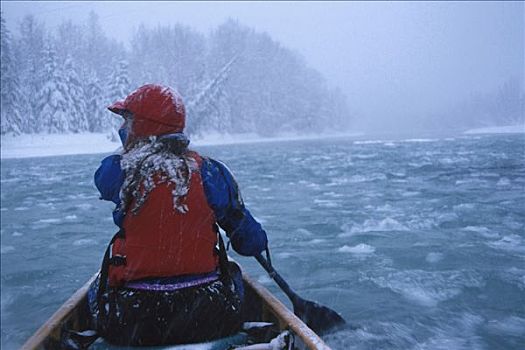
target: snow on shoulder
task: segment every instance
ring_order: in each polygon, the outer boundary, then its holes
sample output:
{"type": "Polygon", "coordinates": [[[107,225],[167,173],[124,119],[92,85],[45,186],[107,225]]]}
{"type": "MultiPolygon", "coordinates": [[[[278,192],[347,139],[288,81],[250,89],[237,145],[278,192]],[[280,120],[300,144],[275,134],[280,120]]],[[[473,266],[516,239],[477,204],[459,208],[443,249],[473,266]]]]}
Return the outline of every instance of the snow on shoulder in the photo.
{"type": "Polygon", "coordinates": [[[464,134],[493,134],[516,133],[525,133],[525,124],[520,124],[522,125],[499,126],[488,127],[472,129],[465,131],[464,134]]]}

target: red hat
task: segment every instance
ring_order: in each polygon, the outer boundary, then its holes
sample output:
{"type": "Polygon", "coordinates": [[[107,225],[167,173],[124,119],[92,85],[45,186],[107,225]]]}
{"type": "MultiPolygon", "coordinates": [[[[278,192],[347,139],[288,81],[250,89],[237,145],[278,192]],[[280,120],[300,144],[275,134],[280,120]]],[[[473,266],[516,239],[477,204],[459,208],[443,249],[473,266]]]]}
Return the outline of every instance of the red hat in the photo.
{"type": "Polygon", "coordinates": [[[168,87],[154,84],[148,84],[139,88],[126,97],[125,101],[117,101],[108,107],[109,110],[122,116],[127,110],[133,114],[133,120],[130,132],[134,137],[145,137],[155,135],[159,135],[182,132],[185,126],[185,108],[181,96],[174,90],[168,87]]]}

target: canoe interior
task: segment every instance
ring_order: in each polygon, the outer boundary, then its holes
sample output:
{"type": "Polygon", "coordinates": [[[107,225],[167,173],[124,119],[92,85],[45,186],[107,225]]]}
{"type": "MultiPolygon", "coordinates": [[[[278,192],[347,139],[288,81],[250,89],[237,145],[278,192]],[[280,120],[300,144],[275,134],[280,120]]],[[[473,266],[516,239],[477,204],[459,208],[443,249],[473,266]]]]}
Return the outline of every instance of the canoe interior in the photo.
{"type": "MultiPolygon", "coordinates": [[[[243,306],[243,322],[270,322],[276,326],[266,332],[263,336],[269,339],[284,330],[290,330],[294,335],[295,348],[306,349],[330,349],[321,339],[278,300],[265,288],[250,278],[243,270],[243,280],[245,288],[245,302],[243,306]]],[[[22,350],[52,350],[60,349],[61,339],[68,330],[82,331],[90,328],[89,321],[90,317],[87,300],[87,291],[96,274],[66,302],[23,346],[22,350]]],[[[214,342],[215,346],[209,346],[208,349],[221,349],[219,344],[224,340],[225,348],[229,348],[228,344],[234,343],[240,339],[225,339],[214,342]]],[[[165,347],[155,347],[155,349],[177,349],[177,346],[167,346],[165,347]]]]}

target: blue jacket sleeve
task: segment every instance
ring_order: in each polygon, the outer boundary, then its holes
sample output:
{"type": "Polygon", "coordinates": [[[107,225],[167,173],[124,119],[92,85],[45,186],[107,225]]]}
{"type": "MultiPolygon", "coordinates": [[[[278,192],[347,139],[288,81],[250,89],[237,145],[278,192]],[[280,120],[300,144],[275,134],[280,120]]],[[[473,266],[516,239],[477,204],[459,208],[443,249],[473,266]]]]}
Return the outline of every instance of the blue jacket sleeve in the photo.
{"type": "Polygon", "coordinates": [[[121,156],[119,155],[112,155],[103,159],[100,166],[95,173],[94,180],[95,184],[99,191],[102,199],[114,202],[115,204],[119,204],[120,202],[119,192],[124,180],[124,173],[121,168],[120,164],[121,156]]]}
{"type": "Polygon", "coordinates": [[[208,158],[204,158],[201,168],[201,174],[206,195],[209,205],[213,209],[218,222],[221,228],[225,231],[229,238],[235,251],[240,254],[246,256],[253,256],[262,252],[267,246],[267,237],[266,233],[245,207],[236,182],[233,176],[227,167],[223,164],[215,160],[208,158]]]}

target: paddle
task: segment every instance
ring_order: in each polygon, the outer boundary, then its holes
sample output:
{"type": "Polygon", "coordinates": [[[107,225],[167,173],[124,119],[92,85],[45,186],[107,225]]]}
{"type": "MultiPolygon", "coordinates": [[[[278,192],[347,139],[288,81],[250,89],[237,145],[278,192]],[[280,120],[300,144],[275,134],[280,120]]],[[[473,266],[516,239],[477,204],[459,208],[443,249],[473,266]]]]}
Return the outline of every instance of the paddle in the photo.
{"type": "Polygon", "coordinates": [[[287,296],[288,296],[292,303],[295,315],[305,322],[312,330],[319,334],[327,333],[329,331],[344,326],[346,322],[336,311],[312,301],[305,300],[300,297],[292,290],[288,284],[275,270],[268,260],[259,254],[255,256],[256,259],[274,280],[287,296]]]}

